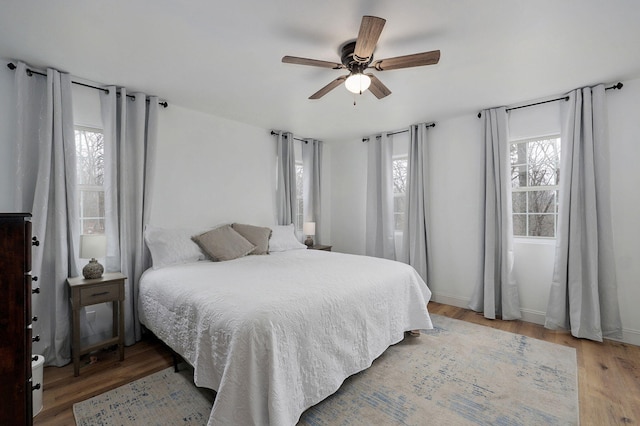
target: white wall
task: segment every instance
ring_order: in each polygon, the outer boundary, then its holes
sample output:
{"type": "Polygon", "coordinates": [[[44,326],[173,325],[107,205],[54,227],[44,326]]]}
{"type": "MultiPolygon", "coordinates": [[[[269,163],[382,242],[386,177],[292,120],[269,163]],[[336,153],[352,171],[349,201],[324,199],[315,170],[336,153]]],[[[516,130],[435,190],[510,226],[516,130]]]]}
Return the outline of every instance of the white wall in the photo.
{"type": "Polygon", "coordinates": [[[640,299],[640,220],[640,168],[638,163],[640,159],[640,79],[624,81],[624,89],[607,92],[609,120],[611,168],[611,198],[618,290],[625,340],[640,345],[640,310],[638,306],[640,299]]]}
{"type": "MultiPolygon", "coordinates": [[[[428,131],[429,143],[431,191],[431,239],[433,260],[429,285],[433,293],[433,300],[465,308],[479,278],[480,267],[478,254],[481,249],[481,198],[481,122],[474,113],[436,122],[436,127],[428,131]]],[[[620,306],[622,315],[624,340],[640,346],[640,311],[636,306],[640,299],[640,220],[640,167],[636,164],[640,158],[640,79],[625,81],[622,91],[607,91],[607,100],[609,112],[611,167],[611,196],[620,306]]],[[[363,254],[365,237],[366,145],[358,140],[332,143],[333,168],[331,176],[334,180],[332,218],[333,223],[332,236],[335,251],[363,254]]],[[[524,320],[541,323],[544,319],[552,275],[555,249],[555,240],[515,239],[515,274],[519,285],[521,306],[524,320]]],[[[559,102],[510,112],[510,131],[513,138],[556,133],[559,128],[559,102]]]]}
{"type": "Polygon", "coordinates": [[[267,130],[250,126],[190,110],[171,104],[167,109],[160,111],[155,181],[151,209],[151,223],[158,226],[175,227],[211,227],[222,223],[239,222],[260,225],[269,225],[275,223],[275,140],[267,130]]]}
{"type": "Polygon", "coordinates": [[[15,139],[15,123],[16,119],[15,96],[13,85],[13,80],[14,72],[3,66],[9,61],[0,59],[0,92],[0,212],[8,212],[15,211],[14,202],[15,172],[14,150],[11,141],[15,139]]]}

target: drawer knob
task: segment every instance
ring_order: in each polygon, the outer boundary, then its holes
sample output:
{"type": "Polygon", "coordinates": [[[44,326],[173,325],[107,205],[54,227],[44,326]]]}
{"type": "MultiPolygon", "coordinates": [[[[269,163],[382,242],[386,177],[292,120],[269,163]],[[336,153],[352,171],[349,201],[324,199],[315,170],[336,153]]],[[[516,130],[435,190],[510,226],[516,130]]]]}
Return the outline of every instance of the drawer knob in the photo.
{"type": "Polygon", "coordinates": [[[37,276],[33,276],[32,279],[32,281],[36,282],[38,281],[38,277],[37,276]]]}
{"type": "Polygon", "coordinates": [[[40,244],[40,243],[36,236],[32,237],[32,245],[35,246],[39,246],[40,244]]]}
{"type": "Polygon", "coordinates": [[[32,337],[32,341],[35,342],[39,342],[40,340],[40,336],[38,335],[34,336],[36,337],[32,337]]]}
{"type": "Polygon", "coordinates": [[[40,292],[40,288],[34,288],[36,289],[32,289],[32,294],[39,294],[40,292]]]}
{"type": "Polygon", "coordinates": [[[34,355],[33,357],[32,355],[32,362],[34,362],[38,361],[39,357],[38,355],[34,355]]]}
{"type": "Polygon", "coordinates": [[[94,297],[101,296],[109,294],[109,291],[104,291],[102,292],[94,293],[90,296],[94,297]]]}
{"type": "Polygon", "coordinates": [[[39,390],[41,388],[41,384],[39,383],[34,386],[32,386],[32,391],[39,390]]]}
{"type": "Polygon", "coordinates": [[[34,322],[38,321],[38,317],[37,316],[33,316],[35,317],[32,317],[32,322],[34,322]]]}

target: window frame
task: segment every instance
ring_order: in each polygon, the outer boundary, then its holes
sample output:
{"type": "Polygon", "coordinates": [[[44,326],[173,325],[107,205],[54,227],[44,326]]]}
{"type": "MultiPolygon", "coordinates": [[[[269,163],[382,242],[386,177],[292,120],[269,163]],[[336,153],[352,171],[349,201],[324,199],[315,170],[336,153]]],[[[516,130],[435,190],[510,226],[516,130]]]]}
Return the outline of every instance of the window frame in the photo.
{"type": "Polygon", "coordinates": [[[406,218],[406,200],[404,204],[405,210],[402,212],[396,212],[396,199],[401,198],[406,198],[406,184],[409,162],[408,154],[399,154],[392,157],[392,177],[394,192],[393,190],[393,194],[394,202],[393,200],[394,228],[394,233],[404,233],[404,225],[406,218]],[[393,171],[395,170],[394,163],[397,161],[403,161],[406,163],[405,170],[406,168],[405,177],[405,192],[396,192],[395,178],[393,171]],[[396,224],[397,224],[396,217],[401,214],[403,217],[402,222],[402,229],[397,229],[396,224]]]}
{"type": "Polygon", "coordinates": [[[295,163],[296,187],[296,206],[294,223],[294,227],[298,235],[302,235],[303,231],[304,217],[304,165],[302,160],[297,160],[296,158],[295,163]]]}
{"type": "MultiPolygon", "coordinates": [[[[92,220],[100,222],[103,224],[103,229],[99,232],[93,232],[96,234],[103,234],[107,231],[105,230],[106,222],[106,214],[104,202],[105,192],[104,180],[102,185],[88,184],[81,184],[79,178],[76,185],[76,191],[78,199],[78,218],[81,234],[85,234],[85,222],[92,220]],[[102,193],[103,204],[102,207],[102,216],[84,216],[84,205],[85,195],[91,192],[102,193]]],[[[103,152],[104,150],[104,129],[97,127],[82,125],[74,125],[74,137],[77,137],[77,132],[85,132],[98,133],[103,136],[103,152]]],[[[79,163],[76,159],[76,167],[79,168],[79,163]]],[[[76,145],[76,154],[78,157],[78,148],[76,145]]],[[[103,167],[105,166],[103,157],[103,167]]],[[[102,154],[104,157],[104,152],[102,154]]]]}
{"type": "Polygon", "coordinates": [[[525,165],[527,174],[527,186],[514,187],[510,181],[510,186],[513,204],[514,193],[525,193],[525,207],[524,212],[515,212],[512,204],[512,220],[515,224],[515,216],[524,216],[525,235],[519,235],[513,234],[514,238],[520,240],[547,241],[553,241],[557,238],[559,206],[559,186],[561,158],[561,135],[554,132],[554,134],[518,139],[509,140],[509,153],[513,145],[524,144],[528,144],[534,142],[556,139],[558,146],[557,165],[556,163],[557,176],[555,185],[543,185],[533,186],[529,185],[529,169],[530,165],[529,158],[529,151],[527,147],[526,162],[513,164],[509,161],[510,173],[510,177],[513,172],[513,167],[525,165]],[[553,203],[554,209],[553,213],[533,212],[529,211],[529,194],[537,191],[554,191],[554,197],[555,199],[553,203]],[[544,236],[530,235],[530,225],[529,221],[530,217],[535,215],[538,216],[553,216],[553,236],[544,236]]]}

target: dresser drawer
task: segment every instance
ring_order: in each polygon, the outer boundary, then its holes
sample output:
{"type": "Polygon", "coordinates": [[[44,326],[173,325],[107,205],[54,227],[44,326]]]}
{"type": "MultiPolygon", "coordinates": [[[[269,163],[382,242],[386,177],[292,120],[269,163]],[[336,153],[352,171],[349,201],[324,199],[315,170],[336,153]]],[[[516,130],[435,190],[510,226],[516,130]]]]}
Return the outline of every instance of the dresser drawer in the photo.
{"type": "Polygon", "coordinates": [[[80,288],[80,306],[84,306],[122,299],[120,291],[121,287],[120,283],[115,282],[111,284],[104,284],[96,287],[80,288]]]}

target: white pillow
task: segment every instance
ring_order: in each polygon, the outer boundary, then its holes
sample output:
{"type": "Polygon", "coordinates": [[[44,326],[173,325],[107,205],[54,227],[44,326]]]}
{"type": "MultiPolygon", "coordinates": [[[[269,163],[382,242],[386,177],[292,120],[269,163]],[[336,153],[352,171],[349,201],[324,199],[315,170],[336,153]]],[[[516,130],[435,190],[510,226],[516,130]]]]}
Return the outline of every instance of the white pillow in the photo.
{"type": "Polygon", "coordinates": [[[306,245],[299,242],[295,234],[295,228],[293,224],[283,226],[281,225],[272,226],[272,234],[269,243],[269,252],[278,252],[297,249],[307,249],[306,245]]]}
{"type": "Polygon", "coordinates": [[[194,262],[205,259],[205,255],[200,248],[190,237],[202,233],[202,230],[188,229],[166,229],[148,225],[145,228],[145,241],[151,253],[153,265],[153,269],[157,269],[171,265],[194,262]]]}

